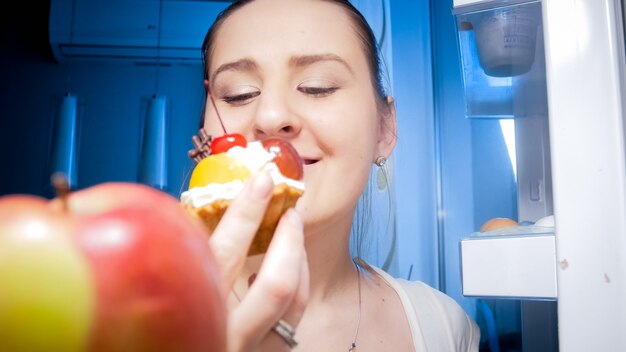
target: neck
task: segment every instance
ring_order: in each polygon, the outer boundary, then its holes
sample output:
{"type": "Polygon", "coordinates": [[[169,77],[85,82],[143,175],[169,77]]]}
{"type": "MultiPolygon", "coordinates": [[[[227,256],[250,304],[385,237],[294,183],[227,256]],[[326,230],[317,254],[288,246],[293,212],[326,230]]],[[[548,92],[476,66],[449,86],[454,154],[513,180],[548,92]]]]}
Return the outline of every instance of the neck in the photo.
{"type": "MultiPolygon", "coordinates": [[[[340,343],[346,343],[345,350],[354,351],[358,341],[358,337],[361,319],[361,275],[352,260],[349,249],[349,241],[351,221],[347,221],[322,229],[318,227],[314,231],[305,227],[305,243],[309,268],[309,295],[306,312],[299,325],[302,331],[311,331],[310,334],[301,335],[305,341],[313,342],[317,338],[313,332],[319,330],[320,326],[332,327],[330,331],[341,331],[341,337],[334,337],[340,343]],[[344,328],[337,330],[338,326],[328,321],[328,315],[339,316],[344,328]]],[[[247,286],[246,279],[250,274],[257,272],[262,260],[262,256],[253,256],[247,261],[242,278],[239,282],[241,292],[245,292],[244,285],[247,286]]]]}
{"type": "Polygon", "coordinates": [[[359,272],[352,260],[349,249],[350,221],[311,233],[305,227],[305,240],[310,276],[310,291],[306,311],[300,323],[301,331],[306,333],[302,337],[305,346],[313,346],[317,344],[316,332],[326,331],[330,339],[335,342],[332,346],[341,346],[338,351],[356,351],[361,321],[362,308],[361,301],[361,280],[359,272]]]}
{"type": "Polygon", "coordinates": [[[346,288],[351,287],[355,280],[356,270],[351,258],[349,246],[349,241],[351,221],[344,224],[337,224],[321,231],[311,232],[305,232],[305,243],[308,260],[310,276],[310,289],[309,302],[312,303],[326,300],[329,297],[339,292],[352,292],[346,288]]]}
{"type": "MultiPolygon", "coordinates": [[[[351,224],[351,220],[338,224],[336,223],[323,229],[317,228],[314,232],[305,228],[305,243],[308,261],[310,279],[309,306],[317,303],[328,302],[329,298],[339,294],[354,296],[356,288],[356,279],[357,271],[350,254],[349,241],[351,224]]],[[[247,277],[259,271],[263,256],[255,256],[247,259],[237,290],[244,293],[247,286],[247,277]]]]}

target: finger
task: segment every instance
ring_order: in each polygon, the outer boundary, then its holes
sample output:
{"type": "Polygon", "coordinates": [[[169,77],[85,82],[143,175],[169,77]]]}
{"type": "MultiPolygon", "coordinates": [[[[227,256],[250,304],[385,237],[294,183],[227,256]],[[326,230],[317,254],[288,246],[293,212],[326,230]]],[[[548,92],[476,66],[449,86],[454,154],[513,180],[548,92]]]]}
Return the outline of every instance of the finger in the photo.
{"type": "MultiPolygon", "coordinates": [[[[303,253],[303,260],[300,269],[300,279],[297,291],[293,300],[290,306],[281,318],[295,329],[299,324],[305,310],[309,295],[309,274],[308,263],[305,250],[303,253]]],[[[259,345],[269,351],[289,350],[288,345],[279,334],[271,330],[262,341],[259,345]]],[[[298,337],[295,333],[295,340],[297,341],[298,337]]]]}
{"type": "Polygon", "coordinates": [[[248,180],[239,195],[232,201],[209,240],[210,245],[216,257],[222,276],[223,287],[226,293],[230,292],[231,288],[241,269],[246,259],[249,247],[262,220],[268,203],[271,199],[273,187],[273,182],[269,173],[263,172],[248,180]]]}
{"type": "MultiPolygon", "coordinates": [[[[302,229],[302,222],[298,214],[293,210],[289,210],[281,219],[275,233],[274,237],[258,274],[245,298],[232,313],[229,320],[229,338],[239,340],[253,346],[257,344],[283,316],[292,305],[295,297],[302,290],[306,289],[307,293],[301,295],[306,298],[308,294],[308,270],[306,276],[307,283],[301,289],[301,280],[303,263],[306,259],[302,229]]],[[[295,327],[301,315],[295,316],[296,320],[287,322],[295,327]]],[[[303,312],[304,308],[304,302],[299,309],[303,312]]]]}
{"type": "Polygon", "coordinates": [[[306,253],[303,246],[302,249],[302,259],[300,264],[299,281],[297,287],[297,289],[291,304],[287,310],[283,315],[282,318],[294,326],[299,322],[305,310],[309,295],[309,271],[306,253]]]}

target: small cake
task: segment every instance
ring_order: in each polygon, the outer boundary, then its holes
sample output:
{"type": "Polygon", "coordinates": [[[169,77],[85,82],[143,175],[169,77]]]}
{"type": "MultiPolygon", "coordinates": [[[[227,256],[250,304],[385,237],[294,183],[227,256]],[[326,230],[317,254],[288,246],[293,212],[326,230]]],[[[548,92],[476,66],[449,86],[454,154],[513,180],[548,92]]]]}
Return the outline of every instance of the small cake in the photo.
{"type": "Polygon", "coordinates": [[[261,254],[266,252],[280,218],[287,209],[294,207],[297,201],[304,191],[302,160],[294,148],[287,141],[274,138],[247,143],[242,135],[236,135],[237,142],[225,143],[223,139],[234,135],[227,135],[211,142],[211,154],[201,159],[193,170],[188,191],[182,193],[181,202],[188,211],[201,219],[208,229],[209,235],[213,232],[231,202],[243,188],[246,180],[257,172],[268,171],[274,182],[273,196],[247,255],[261,254]]]}

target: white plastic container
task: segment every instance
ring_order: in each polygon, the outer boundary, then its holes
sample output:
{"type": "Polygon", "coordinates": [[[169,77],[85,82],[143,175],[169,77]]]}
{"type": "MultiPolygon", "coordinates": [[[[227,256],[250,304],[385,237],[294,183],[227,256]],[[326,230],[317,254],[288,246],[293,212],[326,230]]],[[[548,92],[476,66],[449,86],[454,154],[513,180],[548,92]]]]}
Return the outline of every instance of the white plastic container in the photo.
{"type": "Polygon", "coordinates": [[[511,77],[528,72],[532,67],[535,55],[536,40],[540,13],[527,6],[513,6],[492,12],[479,22],[474,25],[480,64],[487,75],[497,77],[511,77]]]}

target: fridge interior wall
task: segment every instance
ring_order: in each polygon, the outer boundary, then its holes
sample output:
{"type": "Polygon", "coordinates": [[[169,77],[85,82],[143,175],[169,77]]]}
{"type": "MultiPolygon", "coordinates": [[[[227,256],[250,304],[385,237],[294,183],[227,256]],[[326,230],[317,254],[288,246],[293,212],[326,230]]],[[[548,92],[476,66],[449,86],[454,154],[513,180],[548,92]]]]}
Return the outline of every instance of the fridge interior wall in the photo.
{"type": "MultiPolygon", "coordinates": [[[[503,130],[516,179],[517,205],[516,220],[522,224],[532,224],[540,219],[553,214],[548,108],[541,3],[537,1],[530,1],[524,4],[506,5],[501,2],[491,5],[483,3],[474,8],[466,6],[456,13],[459,49],[464,88],[466,118],[476,120],[498,119],[504,125],[514,123],[514,136],[503,130]]],[[[556,302],[534,301],[524,300],[519,302],[523,351],[558,351],[556,320],[556,302]]],[[[514,316],[515,303],[493,300],[486,297],[485,301],[492,307],[496,324],[504,324],[514,316]],[[509,305],[509,309],[498,311],[498,307],[509,305]]],[[[481,157],[476,155],[479,150],[473,150],[474,158],[481,157]]],[[[475,198],[480,199],[481,194],[475,194],[475,198]]],[[[481,192],[475,187],[473,192],[481,192]]]]}
{"type": "Polygon", "coordinates": [[[515,148],[510,153],[514,159],[518,191],[518,221],[534,222],[543,217],[553,213],[551,195],[552,190],[551,183],[545,62],[541,9],[541,2],[531,1],[526,4],[488,8],[483,3],[475,12],[469,7],[457,15],[458,38],[463,75],[466,117],[484,119],[513,119],[515,127],[515,148]]]}

